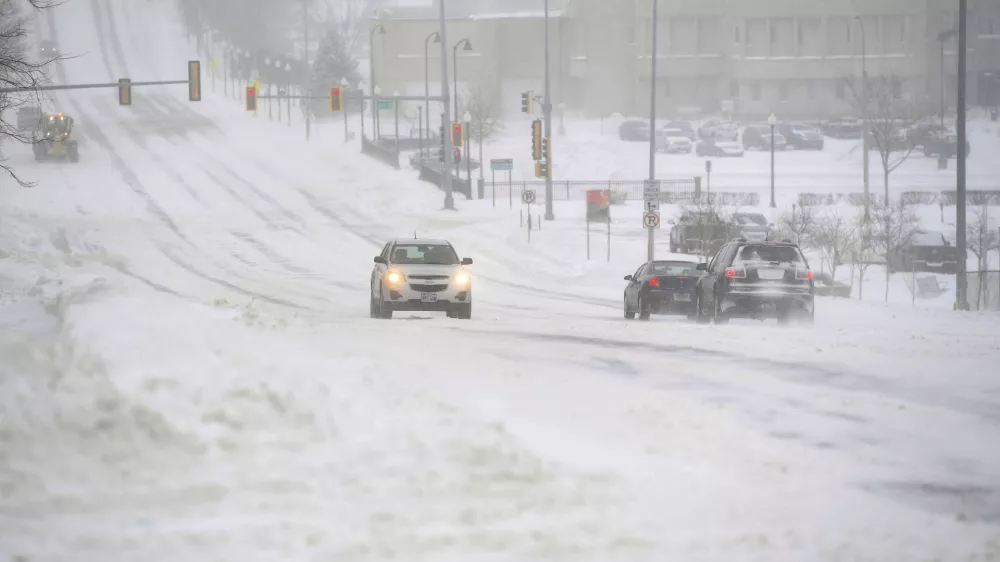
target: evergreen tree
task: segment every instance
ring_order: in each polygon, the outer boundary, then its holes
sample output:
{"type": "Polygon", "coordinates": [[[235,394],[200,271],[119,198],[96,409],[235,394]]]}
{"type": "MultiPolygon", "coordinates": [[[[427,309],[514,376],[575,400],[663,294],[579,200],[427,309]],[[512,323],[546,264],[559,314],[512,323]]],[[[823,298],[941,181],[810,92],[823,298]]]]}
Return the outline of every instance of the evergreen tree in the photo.
{"type": "MultiPolygon", "coordinates": [[[[310,90],[313,96],[327,96],[330,87],[339,86],[346,77],[349,90],[357,87],[361,77],[357,69],[359,63],[352,55],[343,36],[335,26],[329,26],[324,30],[321,42],[313,62],[310,80],[310,90]]],[[[314,114],[320,111],[320,106],[325,107],[325,102],[312,104],[314,114]]]]}

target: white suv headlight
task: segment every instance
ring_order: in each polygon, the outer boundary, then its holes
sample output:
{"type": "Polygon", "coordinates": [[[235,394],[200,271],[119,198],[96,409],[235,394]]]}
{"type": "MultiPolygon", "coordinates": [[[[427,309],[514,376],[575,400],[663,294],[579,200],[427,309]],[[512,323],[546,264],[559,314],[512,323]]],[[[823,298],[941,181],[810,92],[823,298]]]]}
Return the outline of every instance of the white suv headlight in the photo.
{"type": "Polygon", "coordinates": [[[468,273],[464,272],[457,272],[452,278],[453,283],[460,288],[468,287],[471,279],[468,273]]]}

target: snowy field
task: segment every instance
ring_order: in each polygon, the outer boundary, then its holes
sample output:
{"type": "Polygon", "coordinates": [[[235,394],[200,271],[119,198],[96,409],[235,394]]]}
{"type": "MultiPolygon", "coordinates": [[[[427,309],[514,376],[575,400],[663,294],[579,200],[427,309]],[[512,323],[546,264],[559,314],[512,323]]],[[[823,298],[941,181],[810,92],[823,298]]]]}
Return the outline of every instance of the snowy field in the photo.
{"type": "MultiPolygon", "coordinates": [[[[27,147],[9,149],[9,161],[35,188],[0,188],[0,560],[205,561],[225,560],[602,561],[963,561],[1000,559],[1000,322],[996,314],[955,314],[946,302],[913,308],[903,288],[882,304],[880,275],[873,268],[871,301],[819,299],[814,328],[748,322],[706,327],[667,317],[640,324],[621,319],[622,276],[634,271],[646,254],[637,206],[614,207],[609,263],[605,230],[595,228],[587,261],[582,201],[556,202],[556,218],[528,237],[515,208],[458,198],[458,212],[443,212],[438,189],[360,155],[357,141],[345,146],[341,121],[316,125],[308,143],[301,127],[248,115],[205,76],[205,101],[188,103],[184,87],[134,90],[132,107],[119,107],[112,89],[56,96],[56,107],[76,117],[82,162],[35,164],[27,147]],[[387,322],[367,318],[370,262],[386,239],[414,233],[451,239],[463,256],[474,257],[475,308],[471,322],[414,312],[387,322]]],[[[183,78],[191,52],[164,3],[117,0],[72,0],[36,23],[76,57],[61,64],[58,81],[78,82],[183,78]]],[[[553,145],[593,168],[556,174],[631,178],[642,176],[642,150],[594,130],[576,132],[553,145]]],[[[831,161],[810,173],[821,181],[856,182],[853,164],[831,161]]],[[[1000,174],[997,163],[974,149],[969,168],[981,183],[1000,174]]],[[[919,157],[905,172],[917,182],[944,183],[919,157]]],[[[528,158],[503,139],[485,157],[528,158]]],[[[731,177],[766,173],[752,154],[731,177]]],[[[698,172],[700,160],[678,156],[678,175],[698,172]]],[[[667,252],[666,229],[657,238],[660,256],[667,252]]]]}

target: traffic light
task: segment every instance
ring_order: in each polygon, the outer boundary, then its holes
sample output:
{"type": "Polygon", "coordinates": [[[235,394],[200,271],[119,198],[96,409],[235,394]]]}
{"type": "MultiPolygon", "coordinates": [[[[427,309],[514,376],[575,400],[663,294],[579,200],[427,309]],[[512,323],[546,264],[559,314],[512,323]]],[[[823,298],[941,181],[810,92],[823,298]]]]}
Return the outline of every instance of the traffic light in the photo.
{"type": "Polygon", "coordinates": [[[131,80],[123,78],[118,80],[119,98],[119,104],[123,106],[127,106],[131,105],[131,80]]]}
{"type": "Polygon", "coordinates": [[[201,84],[200,80],[201,76],[200,61],[196,60],[188,61],[188,69],[189,77],[188,81],[189,89],[189,101],[201,101],[201,84]]]}
{"type": "Polygon", "coordinates": [[[540,178],[545,178],[549,177],[549,172],[550,170],[548,162],[535,162],[535,177],[540,178]]]}
{"type": "Polygon", "coordinates": [[[464,145],[464,124],[460,122],[453,122],[451,128],[451,142],[453,147],[460,148],[464,145]]]}
{"type": "Polygon", "coordinates": [[[342,111],[343,107],[343,102],[340,87],[330,87],[330,94],[329,103],[331,112],[338,112],[342,111]]]}
{"type": "Polygon", "coordinates": [[[256,112],[258,105],[258,93],[256,88],[252,86],[246,88],[246,111],[251,112],[256,112]]]}
{"type": "Polygon", "coordinates": [[[531,92],[522,93],[522,113],[531,113],[532,109],[532,99],[531,92]]]}
{"type": "Polygon", "coordinates": [[[541,139],[542,153],[542,159],[546,161],[550,161],[550,140],[548,137],[544,137],[541,139]]]}
{"type": "Polygon", "coordinates": [[[537,119],[532,122],[532,148],[533,160],[537,161],[542,160],[543,156],[542,151],[542,123],[540,119],[537,119]]]}
{"type": "Polygon", "coordinates": [[[454,152],[454,162],[457,164],[461,162],[461,149],[455,147],[454,152]]]}

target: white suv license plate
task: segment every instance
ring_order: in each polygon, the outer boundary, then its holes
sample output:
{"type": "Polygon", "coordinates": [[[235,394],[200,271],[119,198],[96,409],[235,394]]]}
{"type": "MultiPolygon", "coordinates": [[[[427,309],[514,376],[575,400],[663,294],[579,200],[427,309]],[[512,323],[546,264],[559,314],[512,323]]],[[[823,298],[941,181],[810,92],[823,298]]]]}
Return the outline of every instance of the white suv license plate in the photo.
{"type": "Polygon", "coordinates": [[[426,303],[434,303],[438,302],[438,295],[435,293],[422,293],[420,298],[421,302],[426,303]]]}

